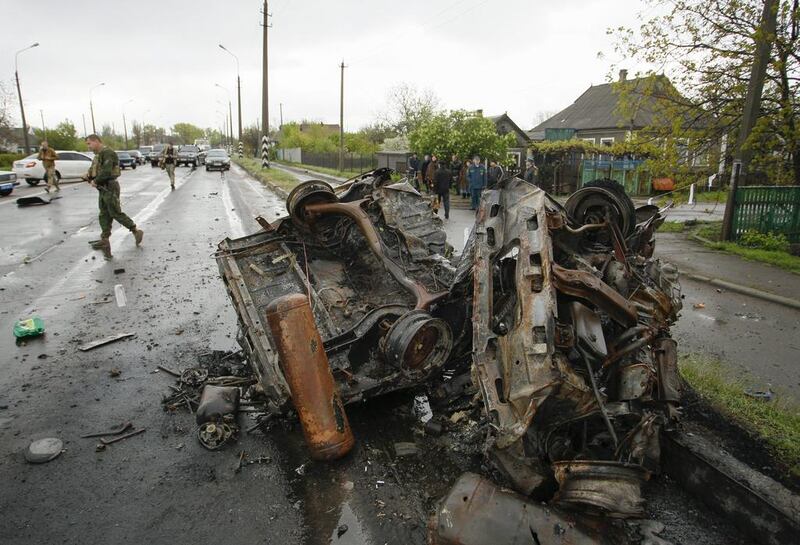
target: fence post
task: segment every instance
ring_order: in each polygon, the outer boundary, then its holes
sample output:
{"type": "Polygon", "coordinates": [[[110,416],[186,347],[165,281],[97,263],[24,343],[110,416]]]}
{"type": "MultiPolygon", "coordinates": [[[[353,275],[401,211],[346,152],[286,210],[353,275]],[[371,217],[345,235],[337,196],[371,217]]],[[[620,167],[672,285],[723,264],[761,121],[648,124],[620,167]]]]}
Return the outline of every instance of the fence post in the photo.
{"type": "Polygon", "coordinates": [[[690,186],[690,189],[688,203],[689,205],[693,205],[696,203],[694,202],[695,196],[695,185],[693,182],[690,186]]]}

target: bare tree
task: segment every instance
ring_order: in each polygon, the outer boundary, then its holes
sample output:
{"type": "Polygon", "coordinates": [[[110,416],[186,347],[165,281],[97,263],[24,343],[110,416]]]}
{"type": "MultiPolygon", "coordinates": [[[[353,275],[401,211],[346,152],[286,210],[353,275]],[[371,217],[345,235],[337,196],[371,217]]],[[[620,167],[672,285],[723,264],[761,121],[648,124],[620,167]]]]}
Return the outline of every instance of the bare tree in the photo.
{"type": "Polygon", "coordinates": [[[0,80],[0,144],[5,141],[9,142],[13,140],[13,96],[10,90],[10,86],[4,82],[0,80]]]}
{"type": "Polygon", "coordinates": [[[439,99],[432,90],[426,89],[421,91],[411,84],[401,82],[390,89],[387,98],[388,110],[381,117],[380,121],[400,135],[407,135],[423,122],[432,118],[441,108],[439,99]]]}

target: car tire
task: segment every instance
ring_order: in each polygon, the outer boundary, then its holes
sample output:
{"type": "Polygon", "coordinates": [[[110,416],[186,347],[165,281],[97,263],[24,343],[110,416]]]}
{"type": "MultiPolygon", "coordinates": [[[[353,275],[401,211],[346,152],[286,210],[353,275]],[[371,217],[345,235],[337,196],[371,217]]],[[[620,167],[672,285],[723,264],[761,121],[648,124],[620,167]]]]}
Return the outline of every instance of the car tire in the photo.
{"type": "Polygon", "coordinates": [[[0,197],[4,197],[9,195],[13,192],[13,188],[5,190],[0,190],[0,197]]]}
{"type": "Polygon", "coordinates": [[[42,180],[34,179],[29,179],[31,178],[25,180],[31,186],[37,186],[40,182],[42,180]]]}
{"type": "Polygon", "coordinates": [[[211,171],[210,170],[210,168],[206,167],[205,170],[207,172],[211,171]]]}
{"type": "Polygon", "coordinates": [[[138,166],[134,163],[133,165],[132,163],[132,169],[134,169],[134,171],[137,167],[138,166]]]}

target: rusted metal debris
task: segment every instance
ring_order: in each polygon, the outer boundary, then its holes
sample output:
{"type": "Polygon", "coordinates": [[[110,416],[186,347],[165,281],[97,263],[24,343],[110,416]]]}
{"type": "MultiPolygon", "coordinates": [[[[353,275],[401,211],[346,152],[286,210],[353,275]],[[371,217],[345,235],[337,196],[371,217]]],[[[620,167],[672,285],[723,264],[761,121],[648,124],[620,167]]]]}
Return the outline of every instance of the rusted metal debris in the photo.
{"type": "MultiPolygon", "coordinates": [[[[320,180],[301,184],[287,198],[288,215],[272,223],[259,219],[263,231],[238,239],[221,241],[216,259],[241,323],[239,341],[253,366],[272,412],[279,414],[288,409],[294,393],[287,380],[287,348],[320,339],[340,398],[345,404],[427,382],[447,371],[449,376],[469,373],[479,391],[489,428],[487,455],[521,493],[569,507],[622,518],[642,515],[640,484],[659,468],[661,430],[676,418],[681,385],[677,372],[677,347],[668,332],[682,306],[676,268],[653,258],[655,230],[665,218],[655,206],[638,209],[614,182],[596,183],[577,191],[563,207],[542,190],[519,179],[507,179],[484,193],[472,232],[461,259],[453,261],[442,225],[424,198],[406,183],[392,183],[389,169],[378,169],[335,189],[320,180]],[[294,329],[275,327],[267,315],[268,304],[293,293],[305,298],[314,320],[294,329]]],[[[320,388],[320,400],[336,399],[336,394],[320,388]]]]}

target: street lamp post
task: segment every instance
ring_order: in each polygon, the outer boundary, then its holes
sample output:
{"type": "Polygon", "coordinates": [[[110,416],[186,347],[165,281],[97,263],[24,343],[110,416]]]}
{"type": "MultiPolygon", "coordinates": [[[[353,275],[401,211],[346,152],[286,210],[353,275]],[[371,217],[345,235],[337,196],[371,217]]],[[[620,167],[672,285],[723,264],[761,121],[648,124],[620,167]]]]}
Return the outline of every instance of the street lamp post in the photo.
{"type": "Polygon", "coordinates": [[[127,127],[126,123],[125,110],[124,111],[125,106],[134,100],[135,99],[131,99],[129,100],[123,104],[122,109],[122,114],[124,133],[125,145],[126,151],[128,148],[128,142],[127,127]]]}
{"type": "Polygon", "coordinates": [[[142,114],[141,127],[141,135],[143,142],[142,146],[143,145],[148,145],[148,142],[146,137],[145,126],[146,128],[145,118],[146,114],[150,112],[151,110],[149,109],[145,110],[142,114]]]}
{"type": "Polygon", "coordinates": [[[40,46],[38,42],[35,43],[16,52],[15,57],[15,76],[19,99],[23,133],[25,149],[26,154],[30,152],[29,145],[29,141],[27,127],[21,90],[18,71],[18,57],[20,53],[29,49],[40,46]]]}
{"type": "Polygon", "coordinates": [[[239,62],[238,57],[225,47],[221,44],[218,44],[220,48],[228,53],[233,56],[236,62],[237,72],[237,85],[238,107],[238,136],[239,142],[241,142],[242,134],[242,120],[241,97],[241,90],[240,79],[239,62]]]}
{"type": "Polygon", "coordinates": [[[97,134],[93,109],[92,97],[92,93],[97,87],[104,86],[105,84],[104,82],[96,85],[90,88],[89,94],[90,110],[92,126],[93,130],[93,134],[97,134]]]}
{"type": "Polygon", "coordinates": [[[227,124],[229,132],[229,143],[232,147],[233,141],[233,129],[232,112],[230,94],[229,90],[225,87],[215,82],[215,86],[219,87],[225,91],[228,96],[228,104],[229,108],[228,117],[228,122],[227,124]]]}

